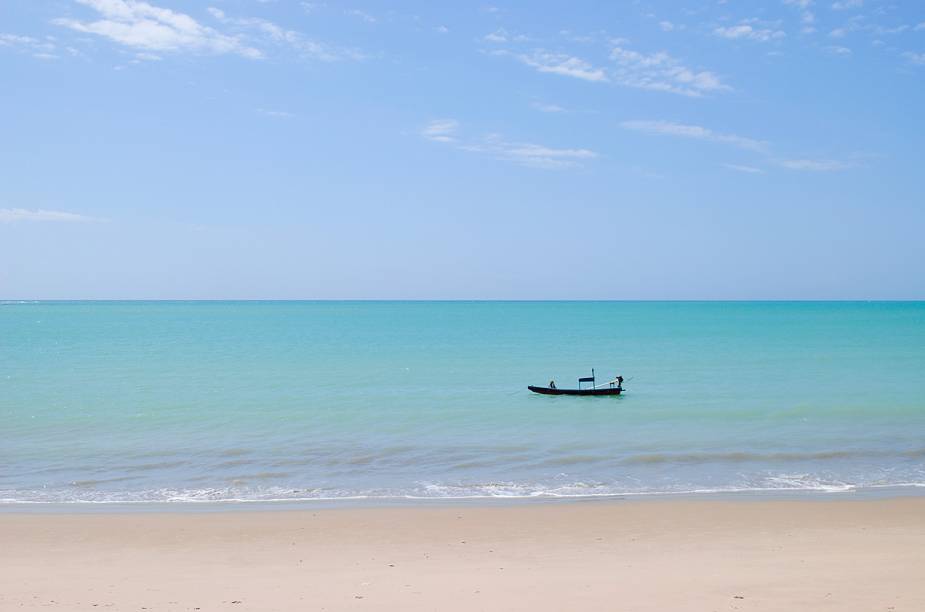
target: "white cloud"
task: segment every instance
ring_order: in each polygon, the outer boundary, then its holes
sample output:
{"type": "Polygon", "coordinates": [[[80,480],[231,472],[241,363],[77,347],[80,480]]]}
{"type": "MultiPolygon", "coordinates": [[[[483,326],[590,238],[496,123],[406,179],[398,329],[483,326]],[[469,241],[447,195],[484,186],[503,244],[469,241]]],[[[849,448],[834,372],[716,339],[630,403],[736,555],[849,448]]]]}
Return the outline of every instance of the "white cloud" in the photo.
{"type": "Polygon", "coordinates": [[[459,125],[458,121],[454,119],[439,119],[431,121],[422,129],[421,134],[426,139],[439,142],[453,142],[456,140],[455,135],[458,129],[459,125]]]}
{"type": "Polygon", "coordinates": [[[922,22],[918,24],[914,27],[915,32],[916,31],[925,30],[925,22],[922,22]]]}
{"type": "Polygon", "coordinates": [[[596,35],[579,34],[575,33],[570,30],[565,29],[558,32],[564,39],[581,44],[585,44],[594,43],[597,39],[596,35]]]}
{"type": "Polygon", "coordinates": [[[765,28],[759,29],[747,24],[740,24],[733,26],[716,28],[713,33],[719,36],[731,39],[747,39],[762,42],[766,42],[785,37],[786,33],[780,30],[774,30],[765,28]]]}
{"type": "Polygon", "coordinates": [[[76,222],[91,221],[96,219],[82,215],[68,212],[37,209],[8,208],[6,209],[0,209],[0,223],[9,223],[25,221],[42,222],[76,222]]]}
{"type": "Polygon", "coordinates": [[[222,10],[209,7],[209,12],[219,21],[227,26],[234,28],[240,33],[255,33],[264,39],[265,43],[288,47],[297,53],[301,57],[308,59],[327,62],[334,62],[344,60],[364,60],[363,54],[355,49],[337,47],[308,38],[296,31],[286,29],[271,21],[260,18],[230,18],[222,10]]]}
{"type": "Polygon", "coordinates": [[[872,26],[870,29],[875,35],[883,35],[896,34],[901,33],[909,29],[909,26],[905,24],[901,24],[901,25],[893,27],[888,27],[877,25],[872,26]]]}
{"type": "Polygon", "coordinates": [[[507,32],[502,28],[500,28],[494,32],[487,34],[482,39],[488,42],[498,43],[502,43],[507,42],[507,32]]]}
{"type": "Polygon", "coordinates": [[[344,12],[347,13],[346,14],[360,19],[368,23],[376,23],[378,18],[364,11],[357,9],[351,9],[344,12]]]}
{"type": "Polygon", "coordinates": [[[536,50],[531,54],[520,54],[514,55],[518,60],[540,72],[556,74],[589,81],[598,82],[607,81],[608,79],[603,69],[594,67],[589,63],[579,58],[559,53],[553,53],[542,50],[536,50]]]}
{"type": "Polygon", "coordinates": [[[841,0],[835,2],[831,5],[834,10],[846,10],[863,7],[863,0],[841,0]]]}
{"type": "Polygon", "coordinates": [[[576,148],[556,148],[533,143],[511,142],[496,134],[491,134],[482,138],[462,141],[457,137],[459,122],[453,119],[440,119],[432,121],[421,131],[421,135],[427,140],[451,144],[460,150],[488,155],[494,158],[524,166],[545,169],[560,169],[578,166],[581,162],[596,158],[597,154],[591,150],[576,148]]]}
{"type": "Polygon", "coordinates": [[[439,25],[434,28],[435,31],[439,33],[447,33],[449,32],[449,28],[447,26],[443,25],[439,25]]]}
{"type": "Polygon", "coordinates": [[[0,45],[4,45],[11,46],[23,44],[31,44],[38,41],[32,37],[3,33],[5,34],[0,34],[0,45]]]}
{"type": "Polygon", "coordinates": [[[906,24],[890,27],[872,23],[864,23],[864,16],[855,16],[849,20],[844,26],[833,29],[829,32],[829,36],[833,38],[842,38],[853,32],[860,31],[866,32],[877,36],[892,35],[901,33],[908,30],[910,26],[906,24]]]}
{"type": "Polygon", "coordinates": [[[550,169],[573,167],[577,165],[579,161],[597,158],[597,154],[592,151],[585,149],[555,148],[531,143],[512,143],[506,142],[497,137],[489,137],[483,146],[472,150],[484,150],[506,160],[525,166],[550,169]]]}
{"type": "MultiPolygon", "coordinates": [[[[647,133],[723,143],[762,154],[767,162],[785,168],[798,171],[821,172],[835,172],[849,169],[857,166],[856,162],[849,162],[830,159],[806,158],[774,159],[769,156],[769,143],[731,134],[718,133],[702,126],[681,124],[665,121],[625,121],[620,124],[622,128],[647,133]]],[[[724,163],[722,167],[739,172],[754,174],[763,173],[762,169],[754,166],[724,163]]]]}
{"type": "Polygon", "coordinates": [[[763,174],[764,170],[756,167],[736,164],[730,164],[722,164],[722,166],[728,169],[738,172],[750,174],[763,174]]]}
{"type": "Polygon", "coordinates": [[[259,50],[245,44],[236,37],[226,35],[199,23],[188,15],[135,0],[76,0],[77,2],[95,10],[102,18],[95,21],[83,21],[67,18],[54,19],[54,23],[81,32],[102,36],[129,47],[151,51],[174,52],[184,51],[219,54],[231,53],[254,59],[264,56],[259,50]]]}
{"type": "Polygon", "coordinates": [[[667,20],[659,21],[659,26],[662,30],[666,32],[670,32],[681,28],[675,24],[667,20]]]}
{"type": "Polygon", "coordinates": [[[523,42],[528,40],[527,36],[520,34],[512,34],[502,27],[495,30],[495,31],[488,34],[483,37],[484,41],[497,44],[512,42],[523,42]]]}
{"type": "Polygon", "coordinates": [[[702,126],[683,124],[667,121],[635,120],[631,121],[625,121],[620,124],[623,129],[643,132],[649,134],[662,135],[724,143],[744,149],[760,152],[767,150],[768,146],[766,142],[731,134],[718,133],[702,126]]]}
{"type": "Polygon", "coordinates": [[[286,111],[264,109],[260,108],[256,110],[259,114],[270,117],[279,118],[292,118],[296,116],[294,114],[286,111]]]}
{"type": "Polygon", "coordinates": [[[851,55],[852,53],[851,49],[843,46],[831,45],[825,47],[826,52],[833,55],[845,57],[851,55]]]}
{"type": "Polygon", "coordinates": [[[802,171],[827,172],[842,171],[854,167],[854,164],[836,160],[826,159],[784,159],[777,162],[780,166],[788,169],[802,171]]]}
{"type": "MultiPolygon", "coordinates": [[[[682,62],[663,51],[647,55],[625,48],[625,39],[614,39],[610,58],[617,66],[612,69],[598,67],[579,57],[564,53],[535,49],[528,54],[504,49],[496,49],[487,53],[502,56],[510,56],[540,72],[556,74],[593,82],[613,82],[623,86],[668,92],[697,98],[707,93],[732,89],[714,73],[706,70],[696,70],[685,66],[682,62]]],[[[495,42],[506,42],[510,40],[502,29],[490,35],[495,42]]]]}
{"type": "Polygon", "coordinates": [[[43,40],[28,36],[18,35],[14,34],[0,33],[0,47],[8,47],[21,52],[31,53],[34,57],[41,59],[56,59],[56,45],[51,41],[47,39],[43,40]]]}
{"type": "Polygon", "coordinates": [[[925,65],[925,53],[906,52],[902,54],[908,61],[914,64],[919,65],[925,65]]]}
{"type": "Polygon", "coordinates": [[[643,54],[617,45],[611,52],[611,59],[615,61],[618,67],[613,74],[613,80],[619,84],[630,87],[668,92],[693,97],[699,97],[707,93],[732,89],[723,83],[718,75],[706,70],[697,71],[687,67],[664,51],[651,54],[643,54]]]}
{"type": "Polygon", "coordinates": [[[553,113],[559,113],[566,112],[566,109],[558,105],[540,102],[533,102],[532,105],[533,108],[542,112],[553,113]]]}
{"type": "Polygon", "coordinates": [[[813,4],[813,0],[783,0],[783,4],[797,7],[800,11],[800,17],[803,24],[802,32],[808,34],[816,31],[813,25],[815,21],[815,14],[809,9],[813,4]]]}
{"type": "Polygon", "coordinates": [[[42,43],[37,39],[32,37],[12,34],[0,33],[0,45],[13,47],[18,46],[32,46],[42,43]]]}

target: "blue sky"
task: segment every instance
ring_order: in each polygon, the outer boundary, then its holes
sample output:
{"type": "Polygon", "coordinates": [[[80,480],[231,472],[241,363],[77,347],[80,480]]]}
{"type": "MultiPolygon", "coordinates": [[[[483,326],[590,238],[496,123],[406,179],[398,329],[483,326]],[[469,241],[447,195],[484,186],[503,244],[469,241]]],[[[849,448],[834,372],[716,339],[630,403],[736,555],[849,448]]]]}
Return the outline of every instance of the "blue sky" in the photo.
{"type": "Polygon", "coordinates": [[[925,204],[922,187],[925,92],[925,4],[911,1],[840,0],[439,3],[257,1],[4,0],[0,5],[0,299],[104,298],[769,299],[925,299],[925,204]]]}

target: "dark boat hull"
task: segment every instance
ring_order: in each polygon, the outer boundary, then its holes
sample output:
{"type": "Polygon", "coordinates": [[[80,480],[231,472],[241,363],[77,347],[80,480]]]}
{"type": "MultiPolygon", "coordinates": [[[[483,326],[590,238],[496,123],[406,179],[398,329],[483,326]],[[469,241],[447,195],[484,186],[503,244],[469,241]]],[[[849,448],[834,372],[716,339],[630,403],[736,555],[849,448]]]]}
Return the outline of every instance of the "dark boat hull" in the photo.
{"type": "Polygon", "coordinates": [[[545,387],[532,386],[528,386],[529,390],[535,393],[550,395],[567,395],[590,396],[613,396],[622,394],[622,388],[615,387],[611,387],[595,389],[561,389],[545,387]]]}

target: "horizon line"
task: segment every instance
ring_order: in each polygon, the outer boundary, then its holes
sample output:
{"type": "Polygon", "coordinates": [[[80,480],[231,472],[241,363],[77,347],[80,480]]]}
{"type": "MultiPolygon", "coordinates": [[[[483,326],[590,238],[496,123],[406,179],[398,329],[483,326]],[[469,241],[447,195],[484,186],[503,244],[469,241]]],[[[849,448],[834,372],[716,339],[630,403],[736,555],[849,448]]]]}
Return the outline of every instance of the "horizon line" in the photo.
{"type": "Polygon", "coordinates": [[[494,302],[518,302],[529,303],[552,302],[647,303],[728,303],[732,302],[751,303],[758,302],[779,303],[906,303],[925,302],[924,298],[0,298],[0,305],[8,305],[49,302],[431,302],[451,303],[494,302]]]}

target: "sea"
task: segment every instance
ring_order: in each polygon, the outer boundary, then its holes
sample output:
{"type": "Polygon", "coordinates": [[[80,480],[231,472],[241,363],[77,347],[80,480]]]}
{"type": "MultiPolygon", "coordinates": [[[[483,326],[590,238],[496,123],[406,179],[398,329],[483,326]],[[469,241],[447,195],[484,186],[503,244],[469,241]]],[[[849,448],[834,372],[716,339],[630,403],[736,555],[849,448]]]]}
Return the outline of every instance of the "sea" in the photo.
{"type": "Polygon", "coordinates": [[[0,301],[0,506],[115,504],[182,505],[344,501],[364,503],[623,497],[689,494],[794,493],[821,495],[925,489],[925,302],[900,302],[138,301],[0,301]],[[527,391],[528,384],[574,386],[594,370],[599,384],[622,374],[626,393],[618,397],[541,396],[527,391]]]}

